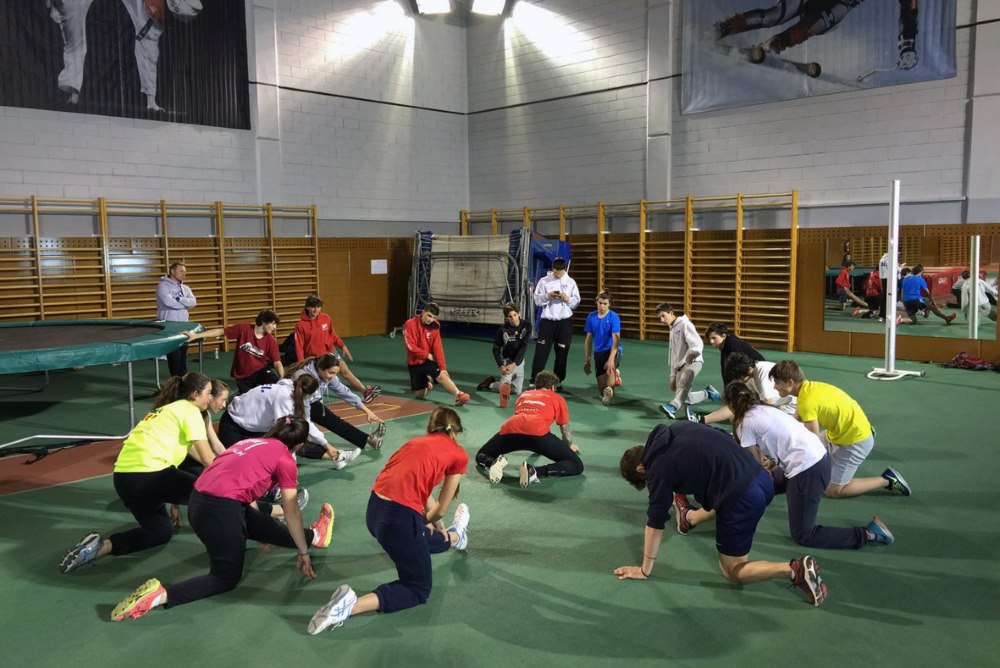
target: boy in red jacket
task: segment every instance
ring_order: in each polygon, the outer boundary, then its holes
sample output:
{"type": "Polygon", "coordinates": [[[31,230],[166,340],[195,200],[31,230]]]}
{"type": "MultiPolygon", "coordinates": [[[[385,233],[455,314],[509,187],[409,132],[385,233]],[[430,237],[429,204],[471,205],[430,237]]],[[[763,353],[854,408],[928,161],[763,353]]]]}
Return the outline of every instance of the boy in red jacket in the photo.
{"type": "Polygon", "coordinates": [[[353,357],[344,341],[338,336],[328,315],[322,312],[323,300],[317,295],[313,294],[306,299],[303,311],[294,331],[294,340],[296,361],[300,362],[309,357],[318,357],[326,353],[339,353],[341,357],[340,374],[349,385],[363,394],[363,400],[366,404],[382,393],[381,385],[366,385],[359,380],[348,367],[347,361],[353,362],[353,357]]]}
{"type": "Polygon", "coordinates": [[[450,377],[446,369],[446,362],[440,335],[440,325],[438,321],[439,308],[435,302],[428,302],[421,314],[410,318],[403,326],[404,340],[407,352],[407,364],[409,369],[411,390],[416,398],[422,398],[432,389],[435,380],[447,391],[455,395],[455,406],[462,406],[470,400],[470,395],[459,390],[450,377]]]}

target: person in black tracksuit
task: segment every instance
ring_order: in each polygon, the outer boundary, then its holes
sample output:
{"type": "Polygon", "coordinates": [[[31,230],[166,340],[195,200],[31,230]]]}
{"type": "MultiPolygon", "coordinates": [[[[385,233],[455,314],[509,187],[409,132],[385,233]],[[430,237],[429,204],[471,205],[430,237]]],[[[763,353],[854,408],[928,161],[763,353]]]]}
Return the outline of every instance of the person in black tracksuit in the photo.
{"type": "Polygon", "coordinates": [[[532,331],[532,325],[523,318],[514,303],[507,303],[503,308],[505,323],[497,330],[492,351],[498,370],[499,378],[489,375],[476,388],[480,391],[495,391],[501,393],[500,407],[506,408],[511,394],[520,394],[523,388],[524,374],[524,359],[532,331]]]}
{"type": "Polygon", "coordinates": [[[720,351],[722,378],[726,379],[725,372],[726,362],[732,353],[742,353],[752,360],[757,361],[766,361],[762,354],[747,342],[730,332],[726,324],[719,322],[713,322],[706,328],[705,336],[710,344],[720,351]]]}
{"type": "Polygon", "coordinates": [[[813,605],[819,605],[826,597],[826,587],[819,575],[819,565],[812,556],[806,555],[787,562],[749,561],[748,556],[757,524],[775,494],[771,475],[727,433],[694,422],[681,421],[657,425],[650,433],[645,446],[636,446],[625,451],[620,462],[622,476],[638,489],[648,488],[649,496],[642,562],[640,566],[622,566],[613,571],[621,579],[645,579],[649,577],[657,557],[671,506],[675,508],[678,531],[684,534],[689,527],[687,513],[708,513],[713,510],[716,515],[716,545],[723,574],[731,582],[741,584],[777,579],[788,579],[806,593],[813,605]],[[703,509],[689,509],[686,497],[692,493],[703,509]]]}

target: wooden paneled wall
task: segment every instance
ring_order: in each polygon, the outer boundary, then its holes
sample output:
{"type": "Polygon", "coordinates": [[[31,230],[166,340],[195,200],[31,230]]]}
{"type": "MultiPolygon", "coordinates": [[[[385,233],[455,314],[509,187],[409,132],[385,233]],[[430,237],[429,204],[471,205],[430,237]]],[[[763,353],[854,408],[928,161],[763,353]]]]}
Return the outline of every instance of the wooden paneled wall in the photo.
{"type": "Polygon", "coordinates": [[[407,318],[408,286],[413,256],[413,238],[321,238],[319,244],[319,294],[324,300],[324,310],[332,317],[338,334],[343,337],[385,333],[403,324],[407,318]],[[372,274],[372,261],[386,261],[388,274],[372,274]]]}

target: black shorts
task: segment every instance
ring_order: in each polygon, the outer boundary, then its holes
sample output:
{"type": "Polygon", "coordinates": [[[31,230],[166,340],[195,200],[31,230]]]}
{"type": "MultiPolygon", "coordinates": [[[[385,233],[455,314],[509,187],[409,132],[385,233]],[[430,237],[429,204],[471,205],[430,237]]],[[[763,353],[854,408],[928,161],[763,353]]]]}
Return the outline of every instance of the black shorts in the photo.
{"type": "Polygon", "coordinates": [[[431,360],[427,360],[419,365],[408,365],[410,377],[410,389],[414,391],[423,389],[427,389],[428,376],[433,380],[437,379],[441,372],[436,362],[431,360]]]}
{"type": "Polygon", "coordinates": [[[914,316],[920,311],[926,310],[929,306],[922,300],[909,300],[903,302],[908,316],[912,318],[914,316]]]}
{"type": "MultiPolygon", "coordinates": [[[[594,359],[595,373],[598,375],[604,375],[604,371],[603,371],[613,349],[608,349],[608,350],[594,353],[594,359]]],[[[622,354],[620,349],[616,359],[615,369],[619,368],[622,354]]]]}

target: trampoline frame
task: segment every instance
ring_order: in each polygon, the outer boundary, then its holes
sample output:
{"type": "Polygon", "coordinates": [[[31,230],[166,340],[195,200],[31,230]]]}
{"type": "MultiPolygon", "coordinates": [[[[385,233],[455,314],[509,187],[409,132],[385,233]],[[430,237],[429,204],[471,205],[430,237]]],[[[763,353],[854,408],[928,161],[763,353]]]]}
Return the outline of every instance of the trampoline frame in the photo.
{"type": "MultiPolygon", "coordinates": [[[[0,323],[0,329],[16,327],[47,326],[115,325],[122,326],[139,326],[149,329],[158,328],[157,337],[138,337],[111,342],[85,343],[69,346],[43,346],[29,349],[0,351],[0,375],[44,372],[46,381],[40,388],[22,388],[0,387],[0,390],[33,393],[43,391],[49,382],[49,372],[59,369],[125,363],[127,371],[129,430],[135,425],[134,382],[133,361],[153,359],[177,349],[189,339],[180,332],[189,331],[198,332],[204,330],[199,323],[138,320],[102,320],[90,319],[86,320],[42,320],[0,323]],[[102,346],[101,354],[65,355],[55,364],[45,364],[46,354],[52,355],[61,350],[67,353],[93,351],[94,346],[102,346]]],[[[126,437],[122,435],[106,434],[36,434],[0,444],[1,451],[31,440],[40,439],[82,442],[126,437]]],[[[203,371],[203,340],[198,340],[199,371],[203,371]]]]}

